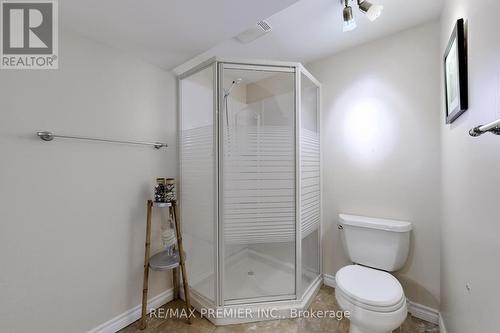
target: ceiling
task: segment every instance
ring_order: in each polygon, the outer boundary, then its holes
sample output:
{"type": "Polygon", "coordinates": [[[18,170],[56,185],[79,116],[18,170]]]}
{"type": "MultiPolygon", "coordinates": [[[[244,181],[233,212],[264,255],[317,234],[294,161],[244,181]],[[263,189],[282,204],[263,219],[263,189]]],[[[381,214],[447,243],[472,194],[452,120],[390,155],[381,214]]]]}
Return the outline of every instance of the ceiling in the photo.
{"type": "Polygon", "coordinates": [[[194,64],[214,56],[249,59],[253,58],[289,61],[296,61],[304,63],[310,62],[359,44],[391,34],[438,18],[442,7],[443,0],[425,0],[413,1],[391,0],[370,0],[375,3],[384,5],[384,11],[377,21],[371,22],[358,10],[356,5],[352,4],[355,18],[358,26],[354,31],[342,33],[342,3],[337,0],[302,0],[266,19],[274,29],[270,33],[248,44],[242,44],[232,38],[228,39],[181,66],[177,67],[174,71],[180,73],[194,64]]]}
{"type": "Polygon", "coordinates": [[[60,21],[63,26],[82,35],[139,57],[148,62],[169,70],[174,68],[178,72],[214,55],[223,57],[267,59],[289,61],[309,62],[339,51],[437,18],[442,6],[442,0],[423,0],[406,2],[401,0],[371,0],[384,5],[384,11],[377,21],[371,22],[353,5],[358,28],[348,33],[342,33],[342,5],[340,0],[154,0],[59,0],[60,21]],[[273,28],[270,33],[248,44],[242,44],[231,38],[265,18],[273,28]]]}
{"type": "Polygon", "coordinates": [[[258,21],[268,17],[296,2],[296,0],[135,0],[63,0],[59,2],[59,16],[61,25],[84,36],[130,53],[165,69],[170,69],[186,61],[241,32],[258,21]]]}

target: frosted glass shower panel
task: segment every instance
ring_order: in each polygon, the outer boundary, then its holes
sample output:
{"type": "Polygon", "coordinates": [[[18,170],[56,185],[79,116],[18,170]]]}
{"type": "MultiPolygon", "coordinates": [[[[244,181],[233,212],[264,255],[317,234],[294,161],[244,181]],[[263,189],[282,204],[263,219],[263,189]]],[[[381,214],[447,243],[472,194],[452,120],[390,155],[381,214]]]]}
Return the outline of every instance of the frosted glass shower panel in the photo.
{"type": "Polygon", "coordinates": [[[320,224],[320,143],[318,114],[319,104],[319,88],[305,75],[301,73],[301,82],[300,97],[301,103],[300,150],[301,169],[300,180],[301,186],[300,190],[301,196],[300,214],[301,236],[302,268],[301,293],[316,279],[320,273],[320,250],[319,246],[320,240],[320,234],[319,230],[320,224]]]}
{"type": "Polygon", "coordinates": [[[216,282],[215,265],[215,253],[216,245],[215,241],[216,223],[216,170],[214,105],[215,95],[214,72],[215,64],[192,75],[180,80],[179,86],[181,93],[180,105],[181,127],[180,143],[181,173],[180,196],[183,238],[186,252],[188,274],[190,281],[191,289],[206,298],[215,302],[215,286],[216,282]]]}

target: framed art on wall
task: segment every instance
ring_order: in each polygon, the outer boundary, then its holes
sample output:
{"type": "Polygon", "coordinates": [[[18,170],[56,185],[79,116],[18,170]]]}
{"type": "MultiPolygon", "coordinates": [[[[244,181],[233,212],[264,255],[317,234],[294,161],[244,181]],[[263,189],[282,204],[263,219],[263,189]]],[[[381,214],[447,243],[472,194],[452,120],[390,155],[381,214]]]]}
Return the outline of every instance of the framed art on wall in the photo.
{"type": "Polygon", "coordinates": [[[450,124],[458,118],[461,114],[467,110],[468,106],[467,66],[466,42],[465,35],[465,26],[463,18],[457,21],[447,46],[444,57],[444,67],[446,114],[446,123],[450,124]]]}

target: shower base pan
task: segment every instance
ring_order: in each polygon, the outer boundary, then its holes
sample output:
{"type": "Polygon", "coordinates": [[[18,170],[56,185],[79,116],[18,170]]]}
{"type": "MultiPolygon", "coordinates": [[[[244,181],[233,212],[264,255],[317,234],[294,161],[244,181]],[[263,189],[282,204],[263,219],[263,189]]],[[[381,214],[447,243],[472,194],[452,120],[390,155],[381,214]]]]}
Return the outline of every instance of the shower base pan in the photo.
{"type": "MultiPolygon", "coordinates": [[[[321,275],[305,274],[302,282],[309,287],[304,292],[300,300],[295,299],[295,295],[290,295],[289,299],[276,301],[262,301],[265,297],[258,297],[256,301],[251,298],[245,300],[245,304],[240,301],[227,301],[225,306],[216,306],[204,296],[191,288],[191,303],[201,314],[215,325],[226,325],[297,317],[301,311],[307,309],[321,287],[322,281],[321,275]]],[[[246,249],[228,258],[226,272],[226,292],[236,299],[250,294],[260,296],[259,293],[265,294],[268,289],[286,294],[283,282],[294,278],[295,273],[293,268],[276,260],[254,250],[246,249]],[[272,270],[268,269],[270,265],[274,266],[272,270]],[[281,267],[277,271],[276,267],[281,267]]],[[[213,284],[213,275],[194,284],[197,290],[203,293],[205,289],[209,291],[209,286],[213,284]]]]}

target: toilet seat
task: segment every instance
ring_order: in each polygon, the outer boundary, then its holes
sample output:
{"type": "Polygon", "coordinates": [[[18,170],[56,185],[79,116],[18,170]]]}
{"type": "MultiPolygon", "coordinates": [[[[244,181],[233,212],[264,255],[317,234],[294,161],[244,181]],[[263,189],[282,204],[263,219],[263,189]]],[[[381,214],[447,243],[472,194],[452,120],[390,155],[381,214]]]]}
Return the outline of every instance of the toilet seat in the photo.
{"type": "Polygon", "coordinates": [[[386,272],[358,265],[351,265],[341,268],[336,275],[337,293],[347,301],[356,306],[370,311],[379,312],[393,312],[398,310],[405,306],[406,301],[402,287],[398,280],[390,274],[386,272]]]}

